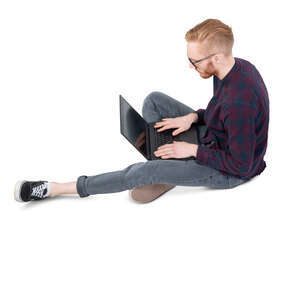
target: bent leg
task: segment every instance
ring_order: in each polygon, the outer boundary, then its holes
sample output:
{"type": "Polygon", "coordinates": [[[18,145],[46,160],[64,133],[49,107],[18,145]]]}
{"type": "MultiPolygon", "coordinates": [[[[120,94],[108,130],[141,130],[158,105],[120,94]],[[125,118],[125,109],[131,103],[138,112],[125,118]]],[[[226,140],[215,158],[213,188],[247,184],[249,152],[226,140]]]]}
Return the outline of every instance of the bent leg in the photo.
{"type": "Polygon", "coordinates": [[[160,121],[163,118],[173,118],[185,115],[195,111],[195,110],[181,102],[163,93],[158,91],[154,91],[149,94],[144,100],[142,110],[142,114],[145,120],[149,123],[160,121]]]}
{"type": "MultiPolygon", "coordinates": [[[[158,91],[154,91],[149,94],[144,100],[142,110],[142,114],[145,120],[149,123],[161,121],[164,118],[173,118],[183,116],[196,111],[190,107],[179,101],[163,93],[158,91]]],[[[199,139],[205,136],[207,129],[207,125],[197,125],[199,129],[198,134],[199,132],[199,139]]]]}

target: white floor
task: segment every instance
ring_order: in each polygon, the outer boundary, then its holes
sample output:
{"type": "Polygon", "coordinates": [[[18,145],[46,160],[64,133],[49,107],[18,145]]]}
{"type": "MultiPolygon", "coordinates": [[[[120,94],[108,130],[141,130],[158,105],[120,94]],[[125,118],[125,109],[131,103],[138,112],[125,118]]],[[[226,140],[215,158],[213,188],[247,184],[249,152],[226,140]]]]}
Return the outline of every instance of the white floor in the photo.
{"type": "Polygon", "coordinates": [[[12,193],[2,205],[1,232],[1,253],[2,293],[7,292],[10,300],[25,295],[29,299],[83,299],[117,299],[121,298],[168,299],[195,299],[199,296],[210,299],[217,299],[223,294],[231,294],[233,299],[253,299],[258,295],[260,299],[271,297],[295,299],[298,294],[299,270],[299,205],[296,195],[286,193],[286,187],[273,185],[270,174],[267,170],[264,174],[250,182],[230,190],[213,190],[203,187],[187,187],[179,186],[149,204],[139,204],[129,199],[127,191],[119,193],[96,195],[81,199],[75,196],[62,196],[58,198],[24,204],[12,201],[12,193]]]}

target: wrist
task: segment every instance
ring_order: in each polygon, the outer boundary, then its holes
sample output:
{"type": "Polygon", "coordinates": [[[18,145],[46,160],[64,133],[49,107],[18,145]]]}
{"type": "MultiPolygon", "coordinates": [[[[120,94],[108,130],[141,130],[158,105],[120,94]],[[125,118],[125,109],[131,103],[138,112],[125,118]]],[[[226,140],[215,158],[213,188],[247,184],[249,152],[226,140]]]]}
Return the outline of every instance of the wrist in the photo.
{"type": "Polygon", "coordinates": [[[195,157],[196,159],[198,148],[199,145],[195,144],[191,144],[191,156],[195,157]]]}
{"type": "Polygon", "coordinates": [[[190,113],[187,115],[188,117],[191,121],[191,123],[196,123],[198,120],[198,114],[195,112],[191,112],[193,113],[190,113]]]}

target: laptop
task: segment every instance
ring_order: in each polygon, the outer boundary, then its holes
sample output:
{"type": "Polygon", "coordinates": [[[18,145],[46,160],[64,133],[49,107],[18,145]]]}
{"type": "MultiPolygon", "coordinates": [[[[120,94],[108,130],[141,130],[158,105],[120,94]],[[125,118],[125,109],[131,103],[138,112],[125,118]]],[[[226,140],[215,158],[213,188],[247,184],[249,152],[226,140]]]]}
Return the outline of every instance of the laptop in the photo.
{"type": "MultiPolygon", "coordinates": [[[[147,123],[144,118],[126,101],[122,95],[119,95],[120,107],[120,129],[121,133],[144,157],[148,160],[152,160],[163,159],[160,157],[156,157],[153,152],[156,151],[159,146],[169,143],[173,143],[173,141],[183,141],[195,144],[199,144],[199,129],[196,123],[192,123],[190,129],[175,136],[171,135],[176,128],[167,129],[158,133],[156,128],[153,127],[156,122],[147,123]]],[[[170,158],[168,159],[187,160],[195,159],[195,157],[191,156],[184,158],[170,158]]]]}

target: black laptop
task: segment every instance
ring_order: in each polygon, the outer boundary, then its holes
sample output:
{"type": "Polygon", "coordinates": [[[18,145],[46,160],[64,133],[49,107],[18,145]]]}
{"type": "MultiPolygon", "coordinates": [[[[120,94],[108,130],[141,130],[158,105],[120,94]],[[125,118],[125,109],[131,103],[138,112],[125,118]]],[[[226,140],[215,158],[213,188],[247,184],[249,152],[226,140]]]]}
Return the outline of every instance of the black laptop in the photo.
{"type": "MultiPolygon", "coordinates": [[[[176,141],[183,141],[195,144],[199,144],[199,129],[196,123],[192,123],[190,129],[175,136],[172,135],[172,133],[176,128],[167,129],[158,133],[156,128],[153,127],[156,122],[151,123],[147,123],[141,115],[126,101],[122,95],[119,95],[120,103],[120,130],[122,135],[148,160],[163,159],[160,157],[156,157],[153,152],[156,151],[159,146],[176,141]]],[[[185,158],[171,158],[169,159],[184,160],[188,160],[195,159],[193,156],[185,158]]]]}

